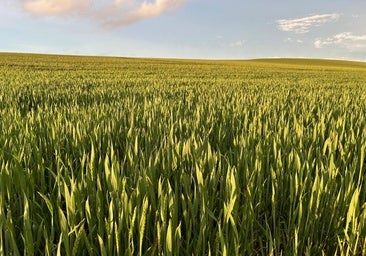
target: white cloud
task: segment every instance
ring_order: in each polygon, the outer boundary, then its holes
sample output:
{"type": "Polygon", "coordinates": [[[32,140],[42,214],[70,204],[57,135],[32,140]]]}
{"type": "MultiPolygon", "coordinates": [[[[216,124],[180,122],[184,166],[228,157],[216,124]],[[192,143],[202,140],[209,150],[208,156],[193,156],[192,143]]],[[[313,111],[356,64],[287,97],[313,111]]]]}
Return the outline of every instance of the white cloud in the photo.
{"type": "Polygon", "coordinates": [[[283,42],[288,43],[295,43],[302,44],[303,42],[304,41],[300,39],[296,39],[289,37],[283,40],[285,41],[283,42]]]}
{"type": "Polygon", "coordinates": [[[23,6],[25,10],[33,14],[38,15],[57,15],[66,14],[87,8],[91,2],[90,0],[23,0],[23,6]]]}
{"type": "Polygon", "coordinates": [[[351,51],[358,50],[366,50],[366,35],[355,35],[351,32],[344,32],[325,39],[318,39],[314,42],[314,46],[317,48],[322,48],[328,46],[335,46],[345,48],[351,51]]]}
{"type": "Polygon", "coordinates": [[[23,7],[26,11],[39,16],[47,16],[68,15],[82,12],[89,17],[95,19],[106,27],[117,27],[124,26],[149,18],[156,17],[173,10],[190,0],[158,0],[150,1],[146,0],[142,1],[136,0],[106,0],[102,1],[92,0],[21,0],[23,7]]]}
{"type": "Polygon", "coordinates": [[[161,15],[166,12],[171,11],[177,8],[188,1],[186,0],[156,0],[153,2],[149,2],[145,1],[135,6],[137,7],[127,12],[122,15],[118,15],[115,10],[115,16],[103,17],[106,19],[102,22],[106,25],[110,27],[115,27],[127,25],[134,23],[147,18],[156,17],[161,15]]]}
{"type": "Polygon", "coordinates": [[[321,39],[316,39],[318,40],[314,41],[314,45],[316,49],[317,47],[319,49],[323,47],[324,43],[321,39]]]}
{"type": "Polygon", "coordinates": [[[281,19],[276,21],[278,25],[278,28],[283,31],[293,32],[297,34],[303,34],[309,32],[312,27],[317,27],[323,24],[336,21],[340,18],[341,14],[335,13],[331,14],[321,14],[309,16],[301,18],[293,19],[281,19]]]}
{"type": "Polygon", "coordinates": [[[240,40],[233,42],[229,44],[229,47],[234,47],[232,48],[237,47],[241,47],[245,44],[245,40],[240,40]]]}

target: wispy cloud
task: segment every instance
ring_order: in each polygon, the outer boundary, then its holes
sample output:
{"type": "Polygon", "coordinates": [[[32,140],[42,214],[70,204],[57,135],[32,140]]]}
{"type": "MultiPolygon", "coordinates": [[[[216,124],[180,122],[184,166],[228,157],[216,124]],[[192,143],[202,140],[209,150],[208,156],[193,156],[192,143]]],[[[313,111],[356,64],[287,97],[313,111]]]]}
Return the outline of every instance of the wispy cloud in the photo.
{"type": "Polygon", "coordinates": [[[23,0],[23,6],[25,10],[35,15],[41,15],[39,16],[48,15],[60,15],[72,13],[84,9],[89,8],[92,0],[23,0]]]}
{"type": "Polygon", "coordinates": [[[233,42],[229,44],[229,47],[233,47],[231,48],[237,47],[241,47],[245,44],[245,40],[240,40],[233,42]]]}
{"type": "Polygon", "coordinates": [[[331,14],[321,14],[309,16],[301,18],[293,19],[281,19],[276,21],[278,25],[278,28],[283,31],[293,32],[297,34],[301,34],[308,33],[312,27],[317,27],[322,25],[323,24],[336,21],[340,18],[341,14],[335,13],[331,14]]]}
{"type": "Polygon", "coordinates": [[[21,0],[23,7],[27,12],[40,16],[48,16],[67,15],[81,13],[91,18],[96,20],[103,25],[107,27],[116,27],[125,26],[142,20],[159,16],[165,13],[174,10],[190,0],[158,0],[150,1],[146,0],[142,1],[136,0],[107,0],[103,1],[91,0],[21,0]]]}
{"type": "Polygon", "coordinates": [[[289,37],[285,39],[284,42],[287,43],[295,43],[302,44],[303,42],[304,41],[300,39],[296,39],[289,37]]]}
{"type": "Polygon", "coordinates": [[[131,24],[145,19],[159,16],[166,12],[171,11],[177,8],[188,1],[186,0],[157,0],[153,2],[149,2],[145,1],[143,3],[135,5],[134,4],[135,8],[122,14],[118,14],[118,9],[113,13],[116,15],[106,17],[102,15],[102,19],[104,18],[103,24],[112,27],[117,27],[131,24]]]}
{"type": "Polygon", "coordinates": [[[318,39],[314,42],[314,46],[317,48],[321,48],[329,46],[335,46],[345,48],[351,51],[358,50],[366,50],[366,35],[355,35],[351,32],[344,32],[325,39],[318,39]]]}

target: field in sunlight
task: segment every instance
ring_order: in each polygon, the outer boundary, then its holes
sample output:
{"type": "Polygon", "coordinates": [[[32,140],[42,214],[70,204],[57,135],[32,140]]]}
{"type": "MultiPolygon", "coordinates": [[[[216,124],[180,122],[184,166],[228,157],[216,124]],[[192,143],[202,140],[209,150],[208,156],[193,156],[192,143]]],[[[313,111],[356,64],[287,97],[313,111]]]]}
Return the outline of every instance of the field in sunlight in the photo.
{"type": "Polygon", "coordinates": [[[59,56],[2,53],[0,60],[0,254],[11,255],[293,255],[366,255],[366,63],[341,61],[294,59],[271,59],[240,61],[222,61],[59,56]]]}

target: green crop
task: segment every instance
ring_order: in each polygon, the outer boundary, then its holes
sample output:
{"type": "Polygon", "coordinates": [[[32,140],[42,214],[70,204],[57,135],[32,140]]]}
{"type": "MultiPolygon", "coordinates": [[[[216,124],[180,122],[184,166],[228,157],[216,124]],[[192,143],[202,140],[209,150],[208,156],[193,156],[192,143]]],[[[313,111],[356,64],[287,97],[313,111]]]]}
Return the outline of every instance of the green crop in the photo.
{"type": "Polygon", "coordinates": [[[0,255],[366,255],[366,63],[309,60],[203,61],[58,56],[15,54],[0,54],[0,255]]]}

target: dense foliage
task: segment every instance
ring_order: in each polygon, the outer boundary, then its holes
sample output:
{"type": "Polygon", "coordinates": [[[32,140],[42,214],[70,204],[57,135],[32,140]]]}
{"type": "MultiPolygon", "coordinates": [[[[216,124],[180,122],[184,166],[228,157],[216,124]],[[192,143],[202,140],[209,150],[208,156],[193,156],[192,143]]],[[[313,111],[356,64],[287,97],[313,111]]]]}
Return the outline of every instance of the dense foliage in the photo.
{"type": "Polygon", "coordinates": [[[366,63],[308,60],[196,61],[0,54],[0,255],[11,255],[254,255],[366,255],[366,63]]]}

